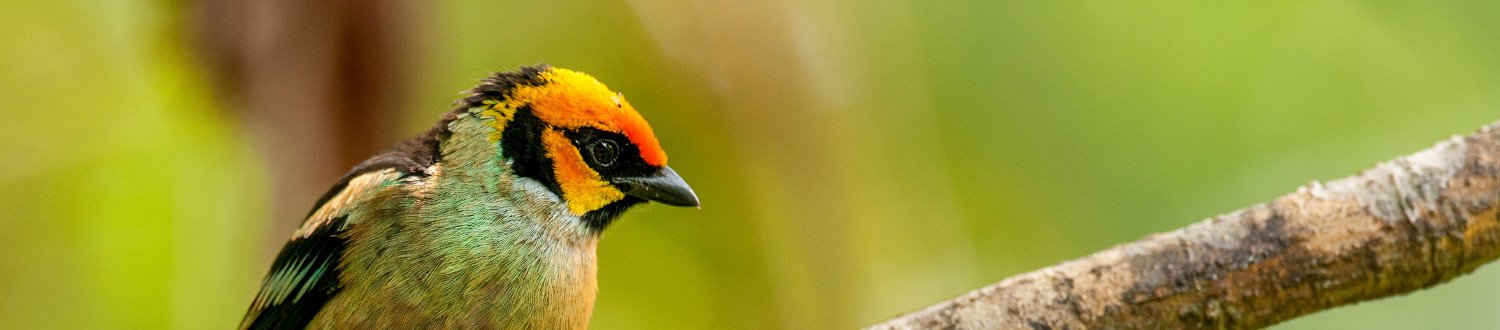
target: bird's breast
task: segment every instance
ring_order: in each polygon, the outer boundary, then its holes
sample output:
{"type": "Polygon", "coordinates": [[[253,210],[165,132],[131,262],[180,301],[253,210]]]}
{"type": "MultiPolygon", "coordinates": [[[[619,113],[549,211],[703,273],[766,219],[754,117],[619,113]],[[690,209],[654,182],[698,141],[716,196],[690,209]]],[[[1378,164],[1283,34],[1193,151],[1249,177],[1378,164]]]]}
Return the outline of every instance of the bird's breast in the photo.
{"type": "MultiPolygon", "coordinates": [[[[350,228],[351,246],[341,264],[347,271],[341,273],[342,288],[316,317],[313,325],[341,328],[391,327],[404,328],[456,327],[473,328],[586,329],[597,292],[596,235],[574,235],[555,224],[574,219],[550,218],[562,212],[545,212],[509,203],[507,198],[485,198],[477,192],[462,197],[422,199],[389,216],[376,218],[350,228]]],[[[442,196],[453,192],[435,191],[412,196],[442,196]]]]}

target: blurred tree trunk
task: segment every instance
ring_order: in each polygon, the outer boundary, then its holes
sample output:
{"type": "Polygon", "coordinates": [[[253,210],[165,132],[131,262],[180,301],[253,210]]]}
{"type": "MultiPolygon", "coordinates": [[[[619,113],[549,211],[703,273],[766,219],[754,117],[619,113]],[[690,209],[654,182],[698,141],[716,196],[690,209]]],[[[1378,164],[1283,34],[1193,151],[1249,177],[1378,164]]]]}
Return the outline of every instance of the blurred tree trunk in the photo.
{"type": "Polygon", "coordinates": [[[199,5],[196,17],[199,43],[213,71],[216,87],[251,135],[272,178],[273,218],[269,223],[266,249],[267,261],[301,220],[318,196],[351,167],[399,138],[397,108],[408,80],[404,66],[408,62],[401,34],[411,21],[401,14],[413,3],[390,1],[243,1],[205,0],[199,5]]]}
{"type": "Polygon", "coordinates": [[[1467,137],[1455,137],[1419,153],[1395,159],[1353,176],[1322,184],[1315,181],[1273,201],[1217,217],[1174,231],[1150,236],[1082,258],[1014,277],[876,326],[872,329],[930,328],[935,329],[1093,329],[1256,328],[1338,306],[1405,293],[1433,286],[1470,272],[1500,257],[1500,122],[1467,137]]]}

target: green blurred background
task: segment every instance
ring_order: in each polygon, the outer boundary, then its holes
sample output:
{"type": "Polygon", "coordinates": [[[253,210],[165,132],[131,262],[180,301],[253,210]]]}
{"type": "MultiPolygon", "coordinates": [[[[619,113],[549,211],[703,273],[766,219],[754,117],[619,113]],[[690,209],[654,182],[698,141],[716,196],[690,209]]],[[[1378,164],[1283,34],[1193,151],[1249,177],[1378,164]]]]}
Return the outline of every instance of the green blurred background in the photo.
{"type": "MultiPolygon", "coordinates": [[[[109,1],[8,0],[0,16],[0,233],[0,328],[226,328],[236,325],[275,252],[317,195],[353,164],[380,147],[428,127],[466,89],[488,73],[541,62],[591,73],[627,96],[650,119],[678,169],[696,188],[705,206],[700,210],[647,206],[626,216],[604,235],[595,328],[846,328],[871,324],[1013,275],[1271,199],[1311,180],[1332,180],[1500,119],[1500,2],[1462,1],[1427,4],[1350,1],[1187,3],[1179,1],[1092,2],[924,1],[477,1],[109,1]]],[[[1285,323],[1282,328],[1500,328],[1500,270],[1488,267],[1452,283],[1415,294],[1331,310],[1285,323]]]]}

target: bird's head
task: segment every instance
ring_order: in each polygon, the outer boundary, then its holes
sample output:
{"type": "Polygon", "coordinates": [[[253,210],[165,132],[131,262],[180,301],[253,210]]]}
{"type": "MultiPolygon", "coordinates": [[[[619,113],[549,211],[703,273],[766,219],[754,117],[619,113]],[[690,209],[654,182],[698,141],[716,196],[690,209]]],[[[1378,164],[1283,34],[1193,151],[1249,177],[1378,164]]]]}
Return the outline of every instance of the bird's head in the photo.
{"type": "Polygon", "coordinates": [[[695,194],[679,175],[667,165],[667,156],[645,119],[623,97],[587,74],[571,70],[540,65],[489,77],[472,91],[472,96],[459,102],[472,111],[477,110],[480,117],[493,119],[489,140],[501,147],[501,154],[516,175],[540,181],[566,203],[568,212],[599,225],[606,224],[631,206],[647,201],[653,201],[676,206],[698,206],[699,202],[695,194]]]}

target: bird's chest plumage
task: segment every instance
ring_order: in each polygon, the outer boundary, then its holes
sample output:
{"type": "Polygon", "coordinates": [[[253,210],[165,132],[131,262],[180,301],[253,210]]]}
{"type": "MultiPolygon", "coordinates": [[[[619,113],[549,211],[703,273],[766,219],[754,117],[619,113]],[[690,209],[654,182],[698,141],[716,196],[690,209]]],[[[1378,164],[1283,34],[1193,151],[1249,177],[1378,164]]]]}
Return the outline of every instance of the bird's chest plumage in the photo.
{"type": "Polygon", "coordinates": [[[425,186],[419,185],[381,201],[370,212],[384,212],[349,228],[350,237],[382,237],[378,239],[354,239],[345,255],[341,280],[344,286],[313,321],[313,326],[421,328],[435,327],[561,329],[585,329],[597,294],[595,250],[597,235],[575,227],[552,198],[538,194],[523,182],[495,182],[483,185],[434,181],[425,186]]]}

